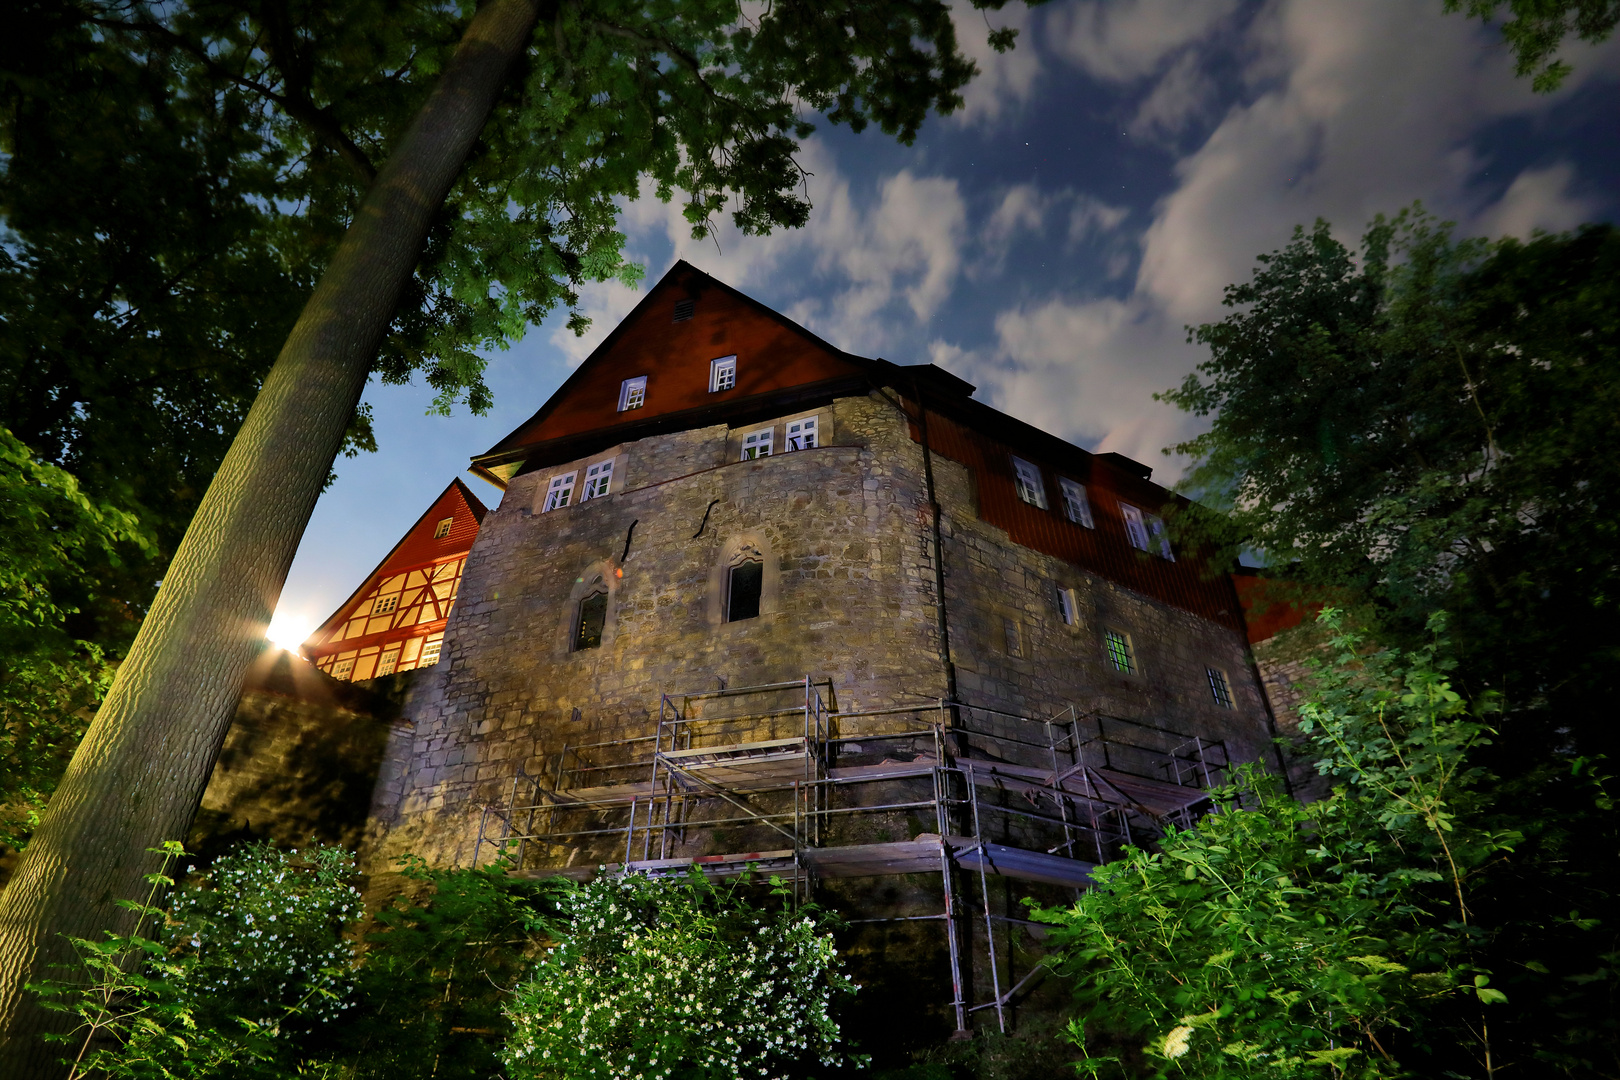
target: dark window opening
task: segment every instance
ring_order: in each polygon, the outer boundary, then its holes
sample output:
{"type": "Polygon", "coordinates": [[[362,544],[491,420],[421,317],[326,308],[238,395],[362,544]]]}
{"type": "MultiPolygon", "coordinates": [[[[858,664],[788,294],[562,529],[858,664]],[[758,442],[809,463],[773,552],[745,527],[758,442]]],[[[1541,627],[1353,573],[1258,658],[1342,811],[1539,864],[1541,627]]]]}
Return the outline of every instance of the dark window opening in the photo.
{"type": "Polygon", "coordinates": [[[607,595],[603,593],[594,593],[581,602],[579,613],[578,626],[574,644],[574,651],[597,648],[601,643],[607,607],[607,595]]]}
{"type": "Polygon", "coordinates": [[[738,621],[754,618],[759,615],[763,580],[763,563],[756,560],[735,565],[730,572],[727,621],[738,621]]]}
{"type": "Polygon", "coordinates": [[[695,313],[695,299],[686,299],[676,301],[674,307],[673,322],[680,322],[692,319],[695,313]]]}

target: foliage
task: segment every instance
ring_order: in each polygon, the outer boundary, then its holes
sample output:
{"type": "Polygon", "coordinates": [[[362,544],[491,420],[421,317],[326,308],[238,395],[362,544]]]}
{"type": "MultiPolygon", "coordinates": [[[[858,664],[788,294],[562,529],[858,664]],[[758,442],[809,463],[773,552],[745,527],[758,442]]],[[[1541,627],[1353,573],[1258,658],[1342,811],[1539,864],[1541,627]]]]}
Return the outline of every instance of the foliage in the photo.
{"type": "Polygon", "coordinates": [[[1606,40],[1620,19],[1620,0],[1445,0],[1444,10],[1452,12],[1466,9],[1466,15],[1490,22],[1505,2],[1511,16],[1502,26],[1502,36],[1515,54],[1517,76],[1522,77],[1533,75],[1533,89],[1539,93],[1548,93],[1557,89],[1572,71],[1570,65],[1554,56],[1571,33],[1582,41],[1594,44],[1606,40]]]}
{"type": "Polygon", "coordinates": [[[377,929],[368,935],[354,1005],[319,1056],[338,1068],[337,1075],[352,1078],[470,1080],[498,1074],[499,1053],[512,1027],[502,1011],[512,989],[527,971],[545,935],[554,931],[560,897],[568,883],[560,879],[535,882],[509,876],[504,864],[454,871],[432,871],[418,858],[405,859],[405,879],[430,890],[418,901],[397,901],[377,914],[377,929]]]}
{"type": "Polygon", "coordinates": [[[1087,1054],[1080,1071],[1097,1076],[1119,1071],[1202,1076],[1399,1076],[1411,1066],[1395,1054],[1450,1037],[1486,1054],[1490,1010],[1508,1001],[1476,958],[1478,934],[1469,910],[1474,875],[1520,837],[1479,827],[1477,811],[1490,778],[1468,758],[1490,733],[1444,678],[1447,662],[1438,643],[1411,655],[1372,649],[1330,609],[1321,616],[1334,635],[1301,721],[1322,756],[1317,768],[1339,782],[1330,797],[1306,806],[1280,792],[1277,780],[1253,766],[1239,772],[1237,785],[1216,793],[1217,811],[1192,831],[1171,832],[1154,853],[1136,849],[1096,872],[1097,887],[1069,909],[1037,911],[1036,918],[1054,924],[1055,954],[1076,974],[1081,1016],[1069,1030],[1087,1054]]]}
{"type": "Polygon", "coordinates": [[[841,1064],[833,1003],[858,989],[843,973],[823,916],[811,909],[767,911],[746,901],[736,887],[719,887],[695,872],[683,881],[634,875],[601,878],[577,891],[564,905],[570,929],[517,989],[507,1011],[515,1026],[504,1057],[514,1078],[649,1077],[705,1078],[794,1075],[805,1066],[841,1064]]]}
{"type": "MultiPolygon", "coordinates": [[[[218,860],[210,871],[181,889],[166,909],[157,903],[160,891],[175,884],[164,872],[147,876],[152,887],[144,903],[118,902],[140,915],[133,933],[99,942],[77,941],[92,982],[86,985],[59,982],[35,986],[49,1008],[76,1015],[80,1025],[72,1033],[45,1036],[77,1048],[70,1080],[89,1075],[128,1078],[287,1075],[275,1066],[277,1057],[311,1030],[336,1019],[347,1005],[354,979],[354,950],[342,931],[362,913],[359,894],[344,880],[353,873],[352,855],[334,848],[282,853],[267,845],[249,844],[218,860]]],[[[175,842],[164,845],[165,867],[184,852],[175,842]]]]}
{"type": "Polygon", "coordinates": [[[88,498],[70,473],[38,460],[11,432],[0,426],[0,843],[21,848],[87,721],[87,715],[111,676],[99,645],[76,636],[85,595],[96,586],[91,576],[96,565],[117,567],[132,552],[138,557],[152,546],[146,533],[130,514],[88,498]]]}
{"type": "Polygon", "coordinates": [[[1187,484],[1212,512],[1183,514],[1182,526],[1225,544],[1229,555],[1247,544],[1281,573],[1305,582],[1349,588],[1376,603],[1393,641],[1414,645],[1433,610],[1450,610],[1460,689],[1473,696],[1496,690],[1519,751],[1569,742],[1592,754],[1615,747],[1614,727],[1600,719],[1620,688],[1620,565],[1612,556],[1620,534],[1620,459],[1606,452],[1620,398],[1620,234],[1606,225],[1530,241],[1454,241],[1448,228],[1413,210],[1372,224],[1354,258],[1322,221],[1280,251],[1262,257],[1253,279],[1226,290],[1235,313],[1194,333],[1212,357],[1165,399],[1213,421],[1209,432],[1176,448],[1197,460],[1187,484]]]}
{"type": "Polygon", "coordinates": [[[1497,777],[1468,819],[1481,835],[1521,834],[1522,841],[1471,881],[1476,957],[1515,1001],[1489,1025],[1498,1063],[1539,1062],[1572,1074],[1613,1074],[1620,1035],[1620,927],[1594,921],[1620,891],[1620,848],[1605,762],[1620,750],[1620,730],[1607,720],[1620,685],[1620,561],[1620,460],[1607,452],[1620,400],[1620,234],[1607,225],[1529,241],[1460,241],[1418,211],[1374,222],[1354,257],[1322,222],[1261,262],[1252,280],[1227,289],[1233,315],[1195,331],[1212,358],[1166,399],[1214,420],[1209,433],[1180,447],[1199,459],[1189,483],[1216,512],[1183,514],[1178,526],[1234,552],[1247,544],[1299,588],[1360,599],[1380,636],[1406,648],[1420,647],[1432,612],[1448,610],[1453,690],[1497,711],[1498,737],[1474,753],[1497,777]]]}

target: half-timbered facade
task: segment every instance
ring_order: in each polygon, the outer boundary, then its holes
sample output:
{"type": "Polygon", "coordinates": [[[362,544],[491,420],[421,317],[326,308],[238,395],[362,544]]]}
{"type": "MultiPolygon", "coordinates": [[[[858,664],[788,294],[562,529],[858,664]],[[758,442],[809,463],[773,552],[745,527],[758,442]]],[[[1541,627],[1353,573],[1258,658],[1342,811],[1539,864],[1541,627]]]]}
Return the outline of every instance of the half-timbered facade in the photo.
{"type": "Polygon", "coordinates": [[[322,671],[340,680],[364,680],[437,664],[449,616],[458,593],[467,557],[487,510],[459,479],[452,482],[362,584],[301,646],[300,652],[322,671]]]}

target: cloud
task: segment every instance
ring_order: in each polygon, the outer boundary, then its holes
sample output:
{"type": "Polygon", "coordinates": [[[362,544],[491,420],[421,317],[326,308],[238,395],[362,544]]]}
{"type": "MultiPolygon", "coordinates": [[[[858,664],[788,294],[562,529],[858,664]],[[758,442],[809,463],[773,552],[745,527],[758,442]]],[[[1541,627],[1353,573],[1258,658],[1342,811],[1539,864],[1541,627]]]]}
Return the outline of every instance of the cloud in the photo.
{"type": "Polygon", "coordinates": [[[1099,199],[1085,195],[1076,195],[1070,215],[1068,238],[1070,244],[1077,245],[1092,237],[1111,233],[1119,227],[1129,215],[1129,207],[1111,205],[1099,199]]]}
{"type": "Polygon", "coordinates": [[[973,61],[981,72],[962,91],[964,106],[952,115],[952,121],[961,126],[987,126],[1001,120],[1004,114],[1027,103],[1033,96],[1042,67],[1035,44],[1044,34],[1040,14],[1020,5],[989,13],[975,9],[965,0],[953,0],[951,12],[960,50],[973,61]],[[1012,28],[1020,31],[1015,47],[1006,53],[998,53],[989,46],[988,38],[992,25],[995,29],[1012,28]]]}
{"type": "Polygon", "coordinates": [[[1204,117],[1219,94],[1213,82],[1203,70],[1199,55],[1191,51],[1182,54],[1156,83],[1153,89],[1137,107],[1127,129],[1133,137],[1145,141],[1169,141],[1180,135],[1191,123],[1204,117]]]}
{"type": "MultiPolygon", "coordinates": [[[[1460,221],[1460,235],[1526,235],[1535,228],[1564,229],[1600,211],[1568,163],[1521,172],[1498,199],[1481,201],[1478,190],[1489,162],[1475,140],[1502,118],[1542,113],[1585,81],[1612,78],[1620,66],[1620,51],[1609,47],[1575,54],[1576,83],[1554,98],[1535,95],[1511,71],[1509,58],[1478,25],[1407,3],[1280,0],[1260,12],[1231,46],[1244,66],[1247,99],[1229,103],[1213,132],[1174,165],[1175,184],[1140,237],[1141,261],[1131,293],[1112,298],[1051,294],[1010,305],[996,318],[994,343],[973,349],[936,341],[933,356],[974,383],[988,402],[1061,436],[1137,457],[1171,480],[1180,469],[1157,452],[1198,432],[1202,422],[1151,400],[1151,393],[1177,384],[1205,356],[1185,341],[1185,325],[1220,319],[1224,286],[1251,276],[1257,255],[1285,244],[1293,226],[1326,217],[1345,240],[1354,240],[1370,217],[1422,200],[1433,212],[1460,221]]],[[[1080,6],[1070,13],[1062,49],[1098,78],[1124,82],[1163,72],[1136,112],[1139,130],[1170,135],[1198,113],[1199,59],[1219,20],[1232,9],[1139,2],[1080,6]]],[[[1077,230],[1117,228],[1120,222],[1079,201],[1073,211],[1077,230]]]]}
{"type": "Polygon", "coordinates": [[[1053,49],[1099,80],[1115,83],[1133,82],[1154,73],[1168,56],[1204,37],[1238,8],[1237,0],[1094,0],[1054,10],[1050,19],[1048,39],[1053,49]]]}
{"type": "Polygon", "coordinates": [[[1497,203],[1479,217],[1479,231],[1492,238],[1510,236],[1527,239],[1536,231],[1561,232],[1595,218],[1601,208],[1599,201],[1570,193],[1575,179],[1575,169],[1567,163],[1561,163],[1540,169],[1526,169],[1515,178],[1497,203]]]}

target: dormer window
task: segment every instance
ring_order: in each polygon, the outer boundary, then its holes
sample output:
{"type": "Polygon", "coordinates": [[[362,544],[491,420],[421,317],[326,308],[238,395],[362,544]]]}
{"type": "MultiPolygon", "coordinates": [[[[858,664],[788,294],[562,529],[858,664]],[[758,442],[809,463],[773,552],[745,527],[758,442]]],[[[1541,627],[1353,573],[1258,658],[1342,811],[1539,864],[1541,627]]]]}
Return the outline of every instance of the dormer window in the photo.
{"type": "Polygon", "coordinates": [[[691,320],[695,313],[695,299],[689,298],[675,301],[672,321],[677,323],[691,320]]]}
{"type": "Polygon", "coordinates": [[[1012,461],[1014,467],[1015,481],[1018,496],[1022,501],[1042,509],[1047,508],[1045,491],[1039,468],[1035,464],[1013,456],[1012,461]]]}
{"type": "Polygon", "coordinates": [[[449,537],[454,521],[453,516],[439,520],[435,528],[434,535],[434,539],[443,539],[449,537]]]}
{"type": "Polygon", "coordinates": [[[627,411],[644,407],[646,396],[647,376],[640,376],[630,379],[624,380],[621,386],[621,393],[618,407],[619,411],[627,411]]]}
{"type": "Polygon", "coordinates": [[[737,357],[734,355],[715,359],[711,361],[710,392],[718,392],[731,389],[736,385],[737,357]]]}
{"type": "Polygon", "coordinates": [[[1067,478],[1059,478],[1062,494],[1065,516],[1070,521],[1088,528],[1094,528],[1094,522],[1085,487],[1067,478]]]}

